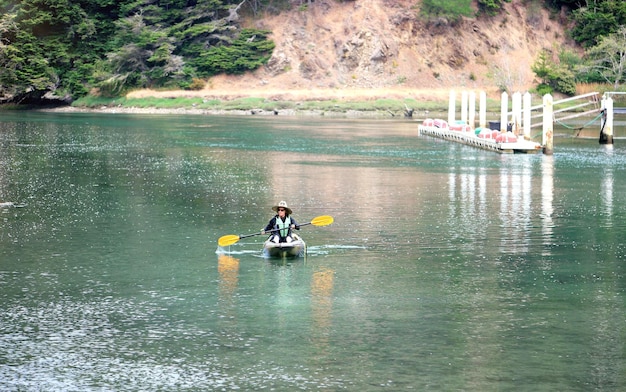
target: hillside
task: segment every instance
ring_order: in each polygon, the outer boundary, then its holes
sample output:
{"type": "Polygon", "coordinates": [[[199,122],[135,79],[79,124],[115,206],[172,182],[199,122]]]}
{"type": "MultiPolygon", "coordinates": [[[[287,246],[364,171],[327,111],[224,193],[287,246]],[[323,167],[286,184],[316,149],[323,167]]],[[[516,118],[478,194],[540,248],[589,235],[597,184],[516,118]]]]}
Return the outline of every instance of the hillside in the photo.
{"type": "Polygon", "coordinates": [[[385,98],[445,99],[450,89],[483,89],[492,97],[499,96],[499,86],[505,86],[511,91],[525,91],[537,83],[530,68],[540,49],[574,45],[566,39],[565,26],[558,21],[566,18],[551,18],[547,11],[527,6],[523,0],[513,0],[505,5],[506,12],[493,18],[466,19],[454,25],[443,19],[428,23],[419,18],[415,0],[362,0],[342,2],[323,0],[312,4],[304,11],[295,10],[277,15],[266,15],[260,20],[243,22],[248,26],[270,30],[276,46],[271,60],[264,68],[243,76],[222,75],[211,78],[202,91],[160,91],[140,90],[130,93],[129,97],[158,96],[162,97],[195,96],[224,99],[250,96],[284,100],[318,100],[325,99],[358,100],[385,98]]]}

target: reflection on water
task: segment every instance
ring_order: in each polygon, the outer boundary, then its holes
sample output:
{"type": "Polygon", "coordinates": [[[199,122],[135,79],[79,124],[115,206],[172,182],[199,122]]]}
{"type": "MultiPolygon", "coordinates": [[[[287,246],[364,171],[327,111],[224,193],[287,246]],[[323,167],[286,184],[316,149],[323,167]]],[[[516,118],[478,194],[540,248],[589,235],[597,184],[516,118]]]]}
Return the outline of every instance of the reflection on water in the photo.
{"type": "Polygon", "coordinates": [[[552,184],[546,181],[546,176],[538,177],[533,166],[537,163],[535,158],[514,157],[520,161],[515,166],[505,165],[494,171],[484,167],[466,168],[464,173],[453,172],[448,175],[448,180],[450,213],[449,220],[466,226],[461,231],[477,240],[489,237],[498,238],[500,242],[499,252],[514,253],[527,252],[532,241],[530,228],[533,223],[535,211],[532,205],[537,205],[537,200],[532,199],[541,196],[534,190],[538,188],[537,183],[543,179],[542,185],[542,194],[552,191],[552,184]],[[500,222],[496,232],[486,231],[497,218],[500,222]]]}
{"type": "Polygon", "coordinates": [[[626,203],[626,151],[623,145],[599,146],[596,140],[556,139],[554,155],[499,155],[418,135],[415,121],[386,121],[183,116],[144,116],[58,115],[34,113],[27,119],[7,113],[0,124],[0,200],[24,204],[22,208],[0,208],[0,389],[12,391],[165,390],[485,390],[622,390],[626,385],[624,302],[626,203]],[[293,208],[295,217],[303,223],[318,215],[332,215],[336,222],[326,227],[305,226],[300,233],[309,245],[307,258],[278,264],[260,257],[263,238],[253,236],[216,252],[216,239],[228,233],[256,233],[272,215],[271,205],[285,198],[293,208]]]}
{"type": "Polygon", "coordinates": [[[542,256],[546,256],[549,255],[548,248],[553,242],[553,235],[554,223],[553,219],[554,207],[554,157],[551,155],[547,155],[542,159],[541,172],[541,196],[541,212],[543,243],[545,246],[542,256]]]}
{"type": "MultiPolygon", "coordinates": [[[[613,225],[612,219],[613,215],[613,197],[614,169],[613,165],[610,165],[604,169],[602,176],[602,183],[601,196],[603,204],[602,207],[604,211],[604,215],[606,219],[605,223],[607,227],[612,227],[613,225]]],[[[605,145],[606,156],[613,156],[613,145],[605,145]]]]}
{"type": "Polygon", "coordinates": [[[220,302],[225,304],[228,309],[232,309],[235,304],[234,297],[236,293],[238,282],[239,260],[231,256],[225,255],[219,255],[218,260],[218,271],[220,278],[219,282],[220,302]]]}
{"type": "Polygon", "coordinates": [[[312,316],[311,335],[312,343],[316,351],[312,356],[316,362],[323,363],[331,354],[330,350],[332,331],[332,311],[334,276],[334,270],[325,268],[324,269],[313,272],[311,287],[311,298],[312,316]]]}

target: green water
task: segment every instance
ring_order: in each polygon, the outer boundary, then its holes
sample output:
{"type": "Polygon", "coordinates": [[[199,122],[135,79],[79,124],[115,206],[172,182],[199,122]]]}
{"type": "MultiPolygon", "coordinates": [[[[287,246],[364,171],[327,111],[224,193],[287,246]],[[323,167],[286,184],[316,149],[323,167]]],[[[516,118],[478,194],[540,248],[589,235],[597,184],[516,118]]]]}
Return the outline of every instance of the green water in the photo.
{"type": "Polygon", "coordinates": [[[0,119],[0,202],[13,202],[15,207],[0,207],[0,391],[230,391],[234,390],[483,391],[618,391],[626,389],[626,265],[626,149],[618,139],[614,146],[600,146],[595,139],[556,138],[554,155],[500,155],[417,135],[417,122],[402,120],[346,120],[314,118],[4,113],[0,119]],[[257,233],[272,216],[271,205],[286,199],[300,223],[321,215],[332,215],[336,221],[328,227],[305,226],[300,232],[309,245],[307,259],[285,262],[261,258],[262,236],[244,238],[223,253],[216,245],[220,235],[257,233]]]}

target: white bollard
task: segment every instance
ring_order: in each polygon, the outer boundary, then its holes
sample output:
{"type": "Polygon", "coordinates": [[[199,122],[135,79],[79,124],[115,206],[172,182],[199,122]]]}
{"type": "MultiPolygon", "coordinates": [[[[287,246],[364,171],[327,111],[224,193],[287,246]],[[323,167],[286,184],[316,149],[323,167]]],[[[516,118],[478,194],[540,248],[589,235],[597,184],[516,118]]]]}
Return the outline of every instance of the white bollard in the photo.
{"type": "Polygon", "coordinates": [[[551,94],[546,94],[543,98],[543,133],[542,140],[543,150],[544,154],[551,155],[553,154],[553,98],[551,94]]]}
{"type": "Polygon", "coordinates": [[[599,140],[600,144],[613,144],[613,120],[614,116],[613,109],[613,99],[609,97],[601,101],[603,104],[604,113],[602,117],[602,127],[599,140]]]}
{"type": "Polygon", "coordinates": [[[448,117],[448,123],[449,125],[454,123],[455,119],[455,98],[456,100],[455,91],[451,89],[449,98],[448,117]]]}
{"type": "Polygon", "coordinates": [[[468,118],[468,92],[466,91],[462,91],[461,98],[461,121],[465,124],[467,124],[468,118]]]}
{"type": "Polygon", "coordinates": [[[483,91],[480,92],[479,105],[479,127],[484,128],[487,126],[486,115],[486,93],[483,91]]]}
{"type": "Polygon", "coordinates": [[[521,93],[517,92],[512,95],[512,116],[511,120],[512,126],[512,131],[516,136],[520,134],[521,122],[521,93]]]}
{"type": "Polygon", "coordinates": [[[475,123],[476,101],[476,95],[474,91],[469,92],[469,110],[468,123],[470,127],[471,131],[475,129],[475,123]]]}
{"type": "Polygon", "coordinates": [[[531,113],[532,101],[530,92],[525,92],[523,99],[523,124],[524,138],[527,140],[531,140],[531,113]]]}
{"type": "Polygon", "coordinates": [[[505,91],[501,95],[501,106],[500,127],[500,131],[502,132],[506,132],[507,128],[507,124],[508,104],[508,95],[505,91]]]}

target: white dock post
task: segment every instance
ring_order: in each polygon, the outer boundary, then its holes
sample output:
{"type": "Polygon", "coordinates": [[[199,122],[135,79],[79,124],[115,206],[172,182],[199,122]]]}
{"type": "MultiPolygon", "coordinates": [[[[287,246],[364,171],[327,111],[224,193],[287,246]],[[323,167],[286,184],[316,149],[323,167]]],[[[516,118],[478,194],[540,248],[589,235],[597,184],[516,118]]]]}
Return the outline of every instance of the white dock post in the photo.
{"type": "Polygon", "coordinates": [[[528,92],[526,92],[523,97],[523,124],[524,138],[527,140],[531,140],[531,109],[532,105],[531,94],[528,92]]]}
{"type": "Polygon", "coordinates": [[[468,92],[466,91],[462,91],[461,96],[461,121],[466,124],[467,124],[468,118],[468,92]]]}
{"type": "Polygon", "coordinates": [[[484,128],[487,126],[486,115],[486,93],[483,91],[481,91],[479,97],[479,127],[484,128]]]}
{"type": "Polygon", "coordinates": [[[501,105],[500,132],[506,132],[507,128],[507,124],[508,104],[508,94],[504,91],[501,96],[501,105]]]}
{"type": "Polygon", "coordinates": [[[601,125],[601,129],[599,143],[602,144],[613,144],[613,119],[614,115],[613,110],[613,99],[609,97],[602,100],[602,107],[604,111],[602,116],[601,125]]]}
{"type": "Polygon", "coordinates": [[[543,150],[544,154],[549,155],[553,155],[553,98],[551,94],[546,94],[543,98],[543,135],[542,140],[543,150]]]}
{"type": "Polygon", "coordinates": [[[521,126],[521,93],[515,92],[512,96],[512,120],[511,118],[512,126],[512,130],[514,135],[519,135],[521,126]]]}
{"type": "Polygon", "coordinates": [[[468,125],[470,126],[471,130],[475,130],[475,125],[476,103],[476,95],[474,91],[469,92],[469,110],[468,125]]]}
{"type": "Polygon", "coordinates": [[[454,123],[455,119],[455,98],[456,100],[455,91],[451,89],[449,97],[448,118],[448,124],[450,125],[454,123]]]}

